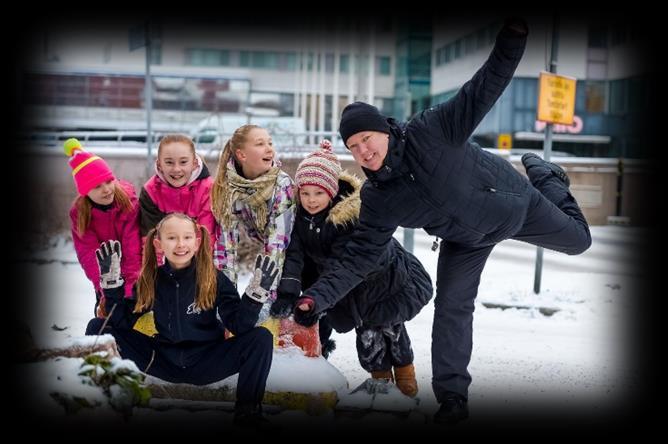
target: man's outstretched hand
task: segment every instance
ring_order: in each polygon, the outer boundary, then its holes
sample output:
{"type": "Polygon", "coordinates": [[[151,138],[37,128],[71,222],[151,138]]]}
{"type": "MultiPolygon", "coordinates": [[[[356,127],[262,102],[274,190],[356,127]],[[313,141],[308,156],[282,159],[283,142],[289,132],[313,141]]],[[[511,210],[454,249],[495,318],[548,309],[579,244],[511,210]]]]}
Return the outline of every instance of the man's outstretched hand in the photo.
{"type": "Polygon", "coordinates": [[[518,35],[524,36],[528,34],[528,26],[524,18],[518,17],[509,17],[504,20],[504,26],[511,31],[518,35]]]}

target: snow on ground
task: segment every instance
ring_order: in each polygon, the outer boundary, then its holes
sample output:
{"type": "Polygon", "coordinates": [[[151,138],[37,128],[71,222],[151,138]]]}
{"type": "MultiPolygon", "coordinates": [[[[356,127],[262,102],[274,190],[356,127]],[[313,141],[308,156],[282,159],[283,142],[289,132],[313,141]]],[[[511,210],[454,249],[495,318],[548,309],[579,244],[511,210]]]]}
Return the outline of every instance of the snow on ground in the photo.
{"type": "MultiPolygon", "coordinates": [[[[630,330],[629,314],[643,282],[640,252],[644,236],[643,230],[621,227],[592,227],[594,241],[590,250],[579,256],[569,256],[545,250],[541,294],[533,294],[534,267],[536,247],[516,241],[506,241],[495,248],[483,273],[474,316],[474,348],[469,370],[473,378],[470,393],[472,409],[477,400],[497,404],[511,404],[518,408],[537,403],[561,406],[586,404],[594,408],[617,402],[634,384],[632,363],[627,358],[630,330]],[[551,316],[542,315],[539,308],[559,309],[551,316]],[[491,309],[482,304],[528,308],[491,309]]],[[[431,388],[431,328],[433,320],[433,302],[406,326],[413,342],[422,409],[433,412],[437,407],[431,388]]],[[[329,360],[346,375],[352,387],[362,382],[367,375],[359,368],[354,350],[355,335],[335,335],[338,347],[329,360]]],[[[415,237],[416,254],[432,277],[436,276],[438,254],[430,249],[433,240],[420,230],[415,237]]],[[[397,239],[403,239],[403,233],[397,233],[397,239]]]]}
{"type": "MultiPolygon", "coordinates": [[[[474,379],[470,389],[470,405],[491,403],[520,408],[538,403],[559,407],[581,404],[596,410],[614,404],[638,383],[634,378],[636,372],[628,355],[632,325],[628,320],[643,287],[642,251],[644,232],[640,228],[610,227],[592,227],[593,245],[585,254],[573,257],[545,250],[541,294],[532,293],[536,247],[516,241],[506,241],[496,247],[489,259],[482,278],[474,316],[474,348],[469,370],[474,379]]],[[[21,299],[20,312],[29,324],[37,344],[45,346],[62,344],[67,338],[83,335],[87,321],[93,316],[94,295],[92,287],[77,262],[70,242],[63,238],[56,238],[48,249],[25,254],[28,258],[40,260],[21,263],[31,293],[39,296],[31,308],[27,298],[21,299]]],[[[433,302],[406,326],[412,340],[419,386],[420,410],[430,415],[438,408],[431,389],[431,329],[433,317],[433,302]]],[[[362,383],[369,376],[358,364],[355,346],[355,334],[333,334],[338,346],[328,361],[342,373],[351,389],[362,383]]],[[[430,249],[433,240],[422,231],[417,231],[415,237],[415,253],[435,280],[438,254],[430,249]]],[[[276,352],[272,379],[283,378],[302,384],[309,383],[289,378],[289,372],[297,358],[285,352],[276,352]]],[[[337,378],[336,371],[318,378],[337,378]]],[[[51,370],[66,364],[53,361],[51,370]]],[[[402,231],[395,234],[401,241],[402,231]]]]}

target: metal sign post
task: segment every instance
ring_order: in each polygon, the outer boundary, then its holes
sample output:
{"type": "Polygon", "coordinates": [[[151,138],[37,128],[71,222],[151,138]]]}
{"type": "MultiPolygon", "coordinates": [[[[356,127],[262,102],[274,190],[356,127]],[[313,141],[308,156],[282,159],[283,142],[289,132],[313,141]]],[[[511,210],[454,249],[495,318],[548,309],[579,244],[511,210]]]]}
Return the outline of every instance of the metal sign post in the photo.
{"type": "MultiPolygon", "coordinates": [[[[539,78],[539,93],[537,111],[537,121],[546,122],[544,145],[543,149],[544,153],[543,157],[545,161],[550,161],[552,148],[553,124],[573,125],[577,82],[575,78],[556,74],[558,53],[558,18],[556,14],[553,19],[553,26],[549,72],[541,72],[539,78]]],[[[543,247],[537,247],[534,282],[534,293],[540,294],[543,258],[543,247]]]]}
{"type": "Polygon", "coordinates": [[[146,26],[146,49],[145,53],[146,57],[145,64],[145,100],[147,133],[146,137],[147,143],[147,177],[151,177],[153,170],[152,147],[153,138],[152,137],[152,85],[150,69],[151,61],[151,40],[149,24],[147,21],[146,26]]]}
{"type": "Polygon", "coordinates": [[[146,126],[147,130],[146,134],[147,154],[147,177],[151,176],[153,172],[152,145],[152,129],[151,125],[152,119],[152,85],[150,69],[152,55],[151,50],[152,31],[150,22],[148,20],[141,25],[130,28],[129,33],[129,50],[133,51],[142,47],[146,47],[145,56],[145,94],[146,126]]]}
{"type": "MultiPolygon", "coordinates": [[[[556,13],[553,18],[553,22],[552,37],[550,59],[549,72],[556,73],[558,53],[558,18],[556,13]]],[[[543,255],[543,247],[537,247],[534,280],[534,286],[533,290],[536,295],[540,293],[542,273],[543,255]]],[[[549,161],[551,155],[552,141],[552,136],[553,124],[548,122],[545,129],[544,152],[544,160],[549,161]]],[[[541,102],[540,97],[539,99],[539,105],[541,102]]]]}

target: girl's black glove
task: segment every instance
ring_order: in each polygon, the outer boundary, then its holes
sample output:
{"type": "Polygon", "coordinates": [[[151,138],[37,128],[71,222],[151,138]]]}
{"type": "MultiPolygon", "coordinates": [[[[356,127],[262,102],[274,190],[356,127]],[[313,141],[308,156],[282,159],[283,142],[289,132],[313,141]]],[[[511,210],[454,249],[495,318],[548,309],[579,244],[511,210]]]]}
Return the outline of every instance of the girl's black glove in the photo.
{"type": "Polygon", "coordinates": [[[255,268],[253,276],[249,285],[246,289],[245,294],[254,301],[264,304],[269,297],[269,292],[275,280],[279,270],[275,267],[275,262],[268,256],[257,255],[256,259],[255,268]]]}
{"type": "Polygon", "coordinates": [[[270,313],[273,317],[280,318],[287,318],[291,314],[292,314],[295,302],[294,298],[287,296],[283,296],[279,293],[278,297],[273,303],[270,309],[270,313]]]}

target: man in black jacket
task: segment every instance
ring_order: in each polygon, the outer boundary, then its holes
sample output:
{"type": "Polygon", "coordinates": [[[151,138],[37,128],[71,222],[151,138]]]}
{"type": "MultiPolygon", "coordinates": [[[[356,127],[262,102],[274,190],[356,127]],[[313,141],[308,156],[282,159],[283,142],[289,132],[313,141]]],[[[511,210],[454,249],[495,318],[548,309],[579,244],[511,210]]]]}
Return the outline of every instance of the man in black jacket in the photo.
{"type": "Polygon", "coordinates": [[[504,159],[487,152],[468,140],[474,130],[510,82],[523,54],[528,30],[523,20],[507,20],[497,37],[495,45],[487,61],[452,99],[419,113],[406,123],[382,116],[374,106],[359,102],[348,105],[343,111],[339,131],[344,142],[369,179],[361,190],[362,202],[359,226],[346,247],[346,254],[304,294],[319,299],[330,299],[333,293],[348,291],[387,263],[386,247],[397,227],[421,228],[442,240],[439,253],[432,349],[433,390],[441,406],[433,419],[440,423],[455,423],[468,417],[468,388],[472,379],[467,369],[471,357],[474,302],[485,262],[495,245],[503,240],[512,238],[569,254],[581,254],[591,245],[591,238],[587,222],[568,188],[568,178],[561,168],[534,155],[525,155],[522,160],[527,171],[529,182],[504,159]]]}

